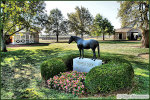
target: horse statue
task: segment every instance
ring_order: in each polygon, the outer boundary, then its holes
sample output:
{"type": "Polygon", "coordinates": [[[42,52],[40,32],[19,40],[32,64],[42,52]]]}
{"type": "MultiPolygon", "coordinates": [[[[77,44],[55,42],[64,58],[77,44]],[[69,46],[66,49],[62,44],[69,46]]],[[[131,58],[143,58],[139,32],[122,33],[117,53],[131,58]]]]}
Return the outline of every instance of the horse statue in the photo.
{"type": "Polygon", "coordinates": [[[82,58],[83,60],[84,54],[84,49],[92,49],[93,53],[93,58],[91,59],[95,61],[96,59],[96,55],[95,50],[97,46],[98,50],[98,55],[100,58],[100,53],[99,42],[93,39],[87,40],[83,40],[82,38],[75,36],[71,36],[69,40],[69,44],[73,41],[75,41],[77,44],[78,50],[79,48],[80,55],[79,59],[82,58]]]}

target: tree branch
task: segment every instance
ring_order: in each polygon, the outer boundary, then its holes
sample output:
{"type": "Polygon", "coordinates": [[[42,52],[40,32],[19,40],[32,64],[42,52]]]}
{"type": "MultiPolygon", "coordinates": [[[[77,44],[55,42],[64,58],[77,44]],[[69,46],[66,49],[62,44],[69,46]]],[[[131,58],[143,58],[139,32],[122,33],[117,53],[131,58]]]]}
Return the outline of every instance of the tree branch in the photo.
{"type": "Polygon", "coordinates": [[[24,29],[26,27],[22,27],[22,28],[14,32],[7,37],[6,40],[10,38],[10,36],[11,36],[20,31],[24,29]]]}
{"type": "Polygon", "coordinates": [[[15,23],[14,25],[10,27],[7,31],[8,32],[3,33],[6,34],[15,26],[17,25],[15,23]]]}

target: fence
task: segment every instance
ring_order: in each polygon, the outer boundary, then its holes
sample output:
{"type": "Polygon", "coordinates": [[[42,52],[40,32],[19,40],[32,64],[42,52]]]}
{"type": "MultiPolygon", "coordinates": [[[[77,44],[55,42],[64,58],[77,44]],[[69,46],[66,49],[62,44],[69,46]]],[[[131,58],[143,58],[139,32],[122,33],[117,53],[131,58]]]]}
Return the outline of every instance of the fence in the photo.
{"type": "MultiPolygon", "coordinates": [[[[39,39],[46,40],[56,40],[57,39],[55,35],[55,37],[53,36],[42,36],[40,37],[39,38],[39,39]]],[[[70,36],[59,36],[58,39],[61,40],[69,40],[70,36]]],[[[84,40],[86,38],[90,38],[92,37],[86,36],[84,36],[84,40]]]]}
{"type": "MultiPolygon", "coordinates": [[[[56,40],[57,39],[56,36],[40,36],[39,39],[44,40],[56,40]]],[[[59,36],[58,39],[61,40],[69,40],[70,36],[59,36]]],[[[97,37],[88,36],[84,36],[84,39],[97,38],[97,37]]],[[[112,36],[107,36],[106,34],[105,39],[112,39],[114,37],[112,36]]],[[[99,36],[98,39],[102,39],[102,36],[99,36]]],[[[80,37],[79,35],[78,37],[80,37]]]]}
{"type": "MultiPolygon", "coordinates": [[[[54,37],[39,37],[39,39],[46,40],[56,40],[58,38],[54,37]]],[[[61,40],[66,40],[70,38],[71,37],[58,37],[60,41],[61,40]]]]}

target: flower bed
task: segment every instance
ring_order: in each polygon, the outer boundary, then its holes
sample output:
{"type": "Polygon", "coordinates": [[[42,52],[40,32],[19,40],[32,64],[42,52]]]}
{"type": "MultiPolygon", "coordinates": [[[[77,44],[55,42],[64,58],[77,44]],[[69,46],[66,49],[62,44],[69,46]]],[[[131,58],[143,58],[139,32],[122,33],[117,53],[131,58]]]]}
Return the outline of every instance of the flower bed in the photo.
{"type": "Polygon", "coordinates": [[[85,93],[85,88],[84,83],[85,77],[87,73],[83,72],[72,71],[68,72],[60,73],[59,75],[53,76],[55,77],[48,79],[50,80],[47,80],[48,87],[51,88],[64,91],[68,93],[71,93],[75,95],[81,95],[85,93]]]}
{"type": "MultiPolygon", "coordinates": [[[[104,57],[100,58],[104,61],[104,64],[100,66],[97,66],[91,69],[90,72],[86,73],[84,73],[73,71],[61,73],[62,72],[64,72],[60,70],[59,72],[57,69],[57,74],[53,75],[50,79],[50,76],[47,81],[48,87],[54,89],[60,90],[65,92],[74,94],[75,95],[80,95],[100,93],[108,93],[117,91],[121,89],[130,88],[132,87],[132,80],[134,76],[134,71],[131,64],[127,61],[125,59],[121,59],[117,57],[102,56],[104,57]],[[61,74],[58,74],[59,73],[61,74]]],[[[71,61],[77,56],[75,55],[70,56],[66,55],[68,56],[60,57],[58,58],[62,61],[60,63],[64,62],[63,66],[68,69],[66,70],[71,70],[72,67],[68,67],[73,65],[71,61]]],[[[56,64],[55,62],[55,65],[60,66],[60,64],[56,64]]],[[[43,74],[50,75],[46,73],[45,73],[43,74]]],[[[47,62],[51,63],[50,61],[47,62]]],[[[53,71],[55,72],[54,68],[53,71]]],[[[52,67],[56,68],[53,66],[52,66],[52,67]]],[[[60,68],[62,67],[57,67],[60,68]]],[[[54,61],[56,61],[55,59],[54,61]]],[[[50,71],[49,69],[48,71],[50,71]]]]}

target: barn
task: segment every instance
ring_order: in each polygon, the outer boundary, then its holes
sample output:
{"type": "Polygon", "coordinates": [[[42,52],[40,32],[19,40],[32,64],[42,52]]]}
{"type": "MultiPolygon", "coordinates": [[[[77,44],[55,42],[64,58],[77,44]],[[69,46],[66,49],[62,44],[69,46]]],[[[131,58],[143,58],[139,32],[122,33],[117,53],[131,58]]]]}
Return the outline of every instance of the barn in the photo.
{"type": "Polygon", "coordinates": [[[17,33],[12,36],[7,40],[7,44],[22,44],[35,43],[39,43],[39,34],[36,32],[31,32],[33,33],[29,32],[20,32],[18,33],[17,33]]]}
{"type": "Polygon", "coordinates": [[[141,33],[140,29],[136,28],[137,29],[126,27],[118,29],[115,30],[115,32],[114,39],[117,40],[137,40],[138,37],[141,37],[142,33],[141,33]]]}

